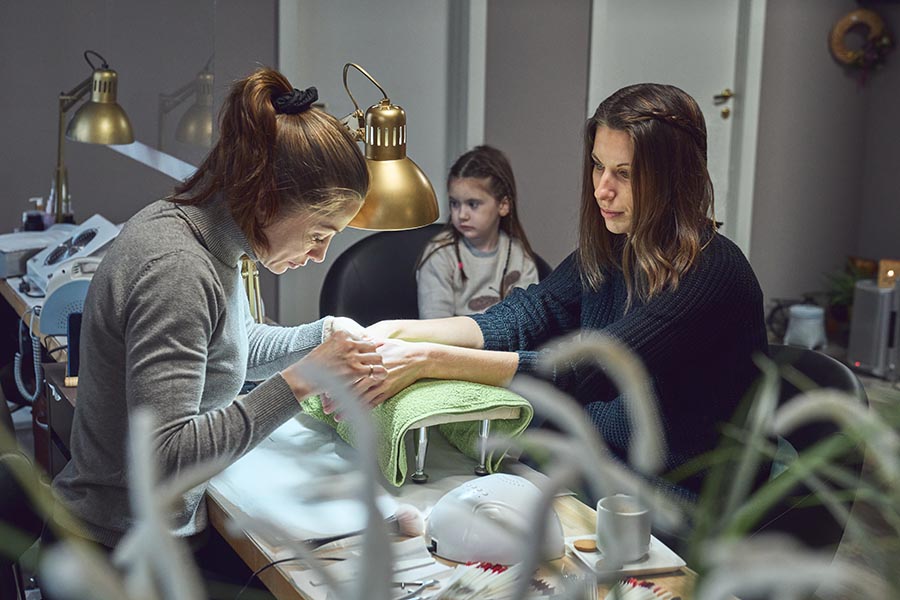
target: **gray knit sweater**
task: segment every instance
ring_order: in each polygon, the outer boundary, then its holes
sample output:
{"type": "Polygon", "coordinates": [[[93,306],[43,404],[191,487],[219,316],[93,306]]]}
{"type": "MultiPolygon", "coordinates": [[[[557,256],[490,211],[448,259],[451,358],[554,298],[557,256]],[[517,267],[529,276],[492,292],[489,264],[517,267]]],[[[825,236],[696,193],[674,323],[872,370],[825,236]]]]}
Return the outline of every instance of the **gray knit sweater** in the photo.
{"type": "MultiPolygon", "coordinates": [[[[84,523],[88,535],[111,547],[133,523],[128,496],[127,437],[129,412],[138,407],[149,407],[155,418],[154,440],[162,479],[208,459],[238,459],[299,411],[299,404],[279,372],[321,342],[322,322],[287,328],[255,324],[251,318],[238,267],[241,255],[255,256],[223,201],[215,198],[201,206],[180,206],[164,200],[151,204],[130,219],[109,249],[91,283],[84,308],[78,397],[71,437],[72,459],[53,482],[53,487],[63,505],[84,523]],[[245,396],[236,400],[244,380],[267,380],[245,396]]],[[[207,526],[203,484],[184,495],[174,510],[172,526],[177,535],[188,536],[207,526]]]]}

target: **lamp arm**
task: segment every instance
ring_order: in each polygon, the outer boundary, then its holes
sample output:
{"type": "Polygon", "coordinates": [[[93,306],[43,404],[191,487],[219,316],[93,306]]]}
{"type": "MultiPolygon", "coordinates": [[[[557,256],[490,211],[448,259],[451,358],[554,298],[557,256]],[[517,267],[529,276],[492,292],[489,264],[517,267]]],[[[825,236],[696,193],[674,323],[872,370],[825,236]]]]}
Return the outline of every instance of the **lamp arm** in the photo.
{"type": "Polygon", "coordinates": [[[388,96],[382,87],[368,72],[356,63],[345,63],[343,70],[343,83],[346,91],[354,106],[355,110],[342,120],[349,127],[348,121],[353,118],[356,118],[358,125],[358,130],[354,132],[360,141],[363,139],[363,131],[365,127],[365,117],[363,112],[350,91],[347,80],[349,68],[353,67],[361,73],[381,91],[384,100],[390,103],[388,96]]]}
{"type": "Polygon", "coordinates": [[[161,93],[159,96],[160,108],[164,113],[168,113],[183,102],[187,98],[196,91],[196,79],[193,79],[174,91],[168,94],[161,93]]]}
{"type": "Polygon", "coordinates": [[[59,96],[61,116],[63,115],[75,105],[90,89],[93,77],[93,73],[86,78],[68,92],[61,92],[59,96]]]}
{"type": "Polygon", "coordinates": [[[347,129],[357,142],[364,141],[364,114],[361,110],[357,109],[356,110],[343,117],[339,120],[347,129]],[[354,128],[353,121],[356,121],[357,125],[354,128]]]}

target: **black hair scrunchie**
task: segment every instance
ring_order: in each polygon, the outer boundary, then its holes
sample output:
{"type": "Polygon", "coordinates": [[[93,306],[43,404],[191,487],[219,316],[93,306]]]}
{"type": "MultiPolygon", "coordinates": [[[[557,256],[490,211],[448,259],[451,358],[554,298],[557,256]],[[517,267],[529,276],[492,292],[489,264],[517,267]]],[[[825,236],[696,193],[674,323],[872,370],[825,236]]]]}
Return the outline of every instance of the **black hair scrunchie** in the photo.
{"type": "Polygon", "coordinates": [[[291,91],[273,97],[272,101],[276,112],[282,114],[297,114],[308,110],[314,102],[318,101],[318,95],[316,87],[310,87],[304,90],[299,90],[295,88],[291,91]]]}

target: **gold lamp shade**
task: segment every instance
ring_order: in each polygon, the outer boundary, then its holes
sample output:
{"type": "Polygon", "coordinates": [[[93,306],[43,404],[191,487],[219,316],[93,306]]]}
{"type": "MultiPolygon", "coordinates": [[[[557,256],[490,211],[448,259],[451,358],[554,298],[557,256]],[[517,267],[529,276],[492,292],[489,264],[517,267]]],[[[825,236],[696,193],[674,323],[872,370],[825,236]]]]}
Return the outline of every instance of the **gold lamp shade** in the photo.
{"type": "Polygon", "coordinates": [[[196,99],[194,104],[186,111],[177,124],[175,138],[180,142],[208,148],[212,145],[213,127],[213,74],[208,71],[202,71],[196,79],[196,99]]]}
{"type": "Polygon", "coordinates": [[[100,68],[93,72],[92,80],[91,99],[79,108],[67,127],[66,138],[80,142],[113,145],[133,143],[134,137],[131,124],[125,112],[117,102],[117,74],[114,70],[100,68]]]}
{"type": "Polygon", "coordinates": [[[435,191],[424,173],[406,154],[406,116],[403,108],[391,104],[390,100],[386,98],[369,108],[365,115],[365,154],[370,175],[370,187],[362,208],[348,226],[359,229],[374,230],[401,230],[422,227],[435,221],[440,215],[435,191]]]}
{"type": "Polygon", "coordinates": [[[359,229],[376,230],[401,230],[421,227],[434,222],[440,216],[435,193],[428,179],[419,167],[408,157],[394,160],[377,160],[367,159],[370,175],[371,185],[362,208],[348,226],[359,229]]]}

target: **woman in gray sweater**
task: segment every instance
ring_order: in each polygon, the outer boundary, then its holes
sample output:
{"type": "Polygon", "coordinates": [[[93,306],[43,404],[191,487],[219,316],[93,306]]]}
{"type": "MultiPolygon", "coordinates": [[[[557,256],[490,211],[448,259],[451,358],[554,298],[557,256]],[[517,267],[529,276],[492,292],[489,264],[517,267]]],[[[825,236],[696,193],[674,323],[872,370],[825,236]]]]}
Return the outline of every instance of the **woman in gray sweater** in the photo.
{"type": "MultiPolygon", "coordinates": [[[[332,327],[332,318],[294,327],[277,327],[253,322],[239,269],[244,254],[276,274],[324,259],[331,238],[345,228],[361,207],[368,188],[367,166],[358,146],[340,121],[311,106],[317,98],[316,89],[295,90],[280,73],[262,68],[234,85],[222,108],[219,140],[195,174],[177,187],[173,197],[153,203],[130,219],[109,249],[93,279],[85,303],[81,344],[83,359],[71,439],[72,459],[52,484],[59,500],[81,525],[81,534],[112,548],[133,523],[128,496],[127,443],[128,417],[136,408],[150,409],[155,419],[154,441],[162,479],[204,461],[238,459],[300,410],[299,401],[321,391],[302,376],[302,365],[315,364],[364,388],[387,374],[373,344],[332,327]],[[254,390],[239,398],[245,380],[263,381],[254,390]]],[[[207,526],[203,484],[184,495],[172,513],[172,526],[178,536],[195,536],[207,526]]]]}

